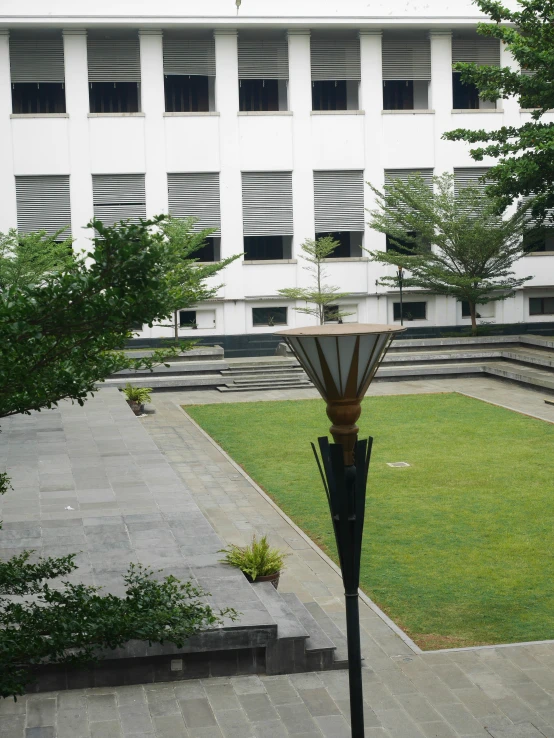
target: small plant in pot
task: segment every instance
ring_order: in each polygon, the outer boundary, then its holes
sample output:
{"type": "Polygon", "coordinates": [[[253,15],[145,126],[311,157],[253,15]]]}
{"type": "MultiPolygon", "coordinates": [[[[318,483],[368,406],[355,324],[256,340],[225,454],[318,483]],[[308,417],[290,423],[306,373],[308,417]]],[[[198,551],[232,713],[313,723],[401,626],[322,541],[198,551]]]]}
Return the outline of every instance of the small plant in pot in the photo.
{"type": "Polygon", "coordinates": [[[250,582],[270,581],[277,590],[281,570],[284,568],[284,559],[287,555],[278,549],[270,547],[265,535],[258,540],[254,534],[251,545],[239,546],[232,544],[219,552],[225,554],[225,558],[221,559],[222,562],[240,569],[250,582]]]}
{"type": "Polygon", "coordinates": [[[127,398],[127,402],[135,414],[136,415],[141,415],[144,411],[144,403],[151,402],[151,396],[152,388],[132,386],[130,383],[127,383],[123,391],[127,398]]]}

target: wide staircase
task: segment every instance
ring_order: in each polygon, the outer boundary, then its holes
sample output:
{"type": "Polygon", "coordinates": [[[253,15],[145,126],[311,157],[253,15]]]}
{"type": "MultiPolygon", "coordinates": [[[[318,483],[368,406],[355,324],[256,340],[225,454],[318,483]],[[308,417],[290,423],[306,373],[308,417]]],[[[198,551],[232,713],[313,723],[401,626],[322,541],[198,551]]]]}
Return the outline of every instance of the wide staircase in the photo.
{"type": "MultiPolygon", "coordinates": [[[[517,336],[500,336],[452,338],[394,339],[376,375],[376,381],[395,381],[450,377],[490,376],[523,384],[547,392],[554,392],[554,338],[528,334],[517,336]]],[[[220,347],[202,347],[150,372],[128,374],[120,373],[107,380],[106,384],[122,388],[129,380],[135,385],[152,387],[155,391],[217,389],[221,393],[306,388],[313,386],[292,354],[281,343],[279,356],[226,359],[220,347]]]]}

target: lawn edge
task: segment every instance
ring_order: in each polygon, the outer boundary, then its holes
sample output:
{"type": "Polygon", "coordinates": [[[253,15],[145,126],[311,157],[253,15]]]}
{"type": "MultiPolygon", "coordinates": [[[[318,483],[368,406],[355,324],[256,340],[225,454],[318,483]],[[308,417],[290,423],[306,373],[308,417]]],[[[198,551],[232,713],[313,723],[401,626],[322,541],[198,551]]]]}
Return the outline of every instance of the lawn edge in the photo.
{"type": "MultiPolygon", "coordinates": [[[[295,531],[320,557],[335,573],[342,577],[340,568],[312,540],[267,494],[245,471],[186,411],[182,406],[178,405],[181,411],[192,424],[224,457],[251,485],[257,492],[295,531]]],[[[388,627],[417,655],[431,653],[422,649],[390,618],[364,593],[359,589],[359,596],[361,601],[379,616],[388,627]]],[[[445,649],[448,651],[456,649],[445,649]]]]}

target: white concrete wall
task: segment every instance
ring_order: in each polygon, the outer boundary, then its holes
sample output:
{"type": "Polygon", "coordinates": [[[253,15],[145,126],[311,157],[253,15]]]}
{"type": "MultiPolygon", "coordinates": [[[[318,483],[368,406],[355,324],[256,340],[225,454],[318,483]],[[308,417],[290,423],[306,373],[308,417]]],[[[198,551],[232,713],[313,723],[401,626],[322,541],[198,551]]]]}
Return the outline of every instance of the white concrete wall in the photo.
{"type": "MultiPolygon", "coordinates": [[[[369,10],[366,0],[329,0],[322,15],[320,0],[282,0],[277,9],[265,0],[243,0],[238,16],[233,0],[159,0],[155,5],[145,0],[101,0],[79,3],[78,13],[74,0],[51,0],[45,17],[42,0],[3,0],[0,21],[0,230],[16,225],[15,174],[70,174],[72,229],[79,247],[87,248],[90,233],[82,228],[92,216],[91,173],[145,173],[148,216],[167,210],[167,172],[220,172],[222,257],[243,252],[241,171],[293,171],[294,227],[292,258],[287,263],[245,264],[240,258],[225,271],[217,302],[198,307],[203,316],[195,335],[258,333],[269,328],[253,328],[251,308],[268,304],[287,304],[276,295],[282,287],[309,284],[300,248],[303,241],[314,236],[313,169],[362,169],[366,180],[382,187],[385,168],[434,168],[436,174],[458,167],[475,166],[466,144],[441,141],[442,132],[459,127],[488,128],[521,124],[531,117],[513,100],[504,101],[497,111],[452,112],[451,30],[480,20],[471,0],[376,0],[369,10]],[[25,27],[56,27],[64,31],[67,115],[63,116],[11,116],[8,37],[3,29],[25,27]],[[96,26],[126,26],[140,30],[142,113],[123,115],[89,115],[88,106],[86,29],[96,26]],[[197,25],[215,29],[216,59],[215,111],[208,113],[165,113],[163,89],[163,28],[197,25]],[[237,28],[277,27],[288,31],[290,78],[288,84],[288,111],[269,114],[245,114],[238,111],[237,28]],[[362,67],[358,110],[315,114],[311,109],[310,29],[331,25],[359,30],[362,67]],[[381,31],[401,23],[430,30],[432,67],[428,110],[382,112],[381,31]]],[[[360,322],[392,322],[392,309],[399,295],[375,284],[380,277],[395,270],[364,259],[330,261],[328,282],[355,295],[350,301],[360,322]]],[[[528,318],[528,295],[554,294],[554,255],[524,257],[516,267],[517,275],[534,277],[528,290],[494,309],[486,319],[506,322],[550,320],[550,316],[528,318]]],[[[428,303],[427,320],[412,325],[465,324],[460,304],[442,297],[424,296],[428,303]]],[[[384,237],[366,227],[363,246],[368,249],[384,249],[384,237]]],[[[305,324],[312,319],[289,308],[289,326],[305,324]]],[[[153,328],[144,335],[168,335],[167,329],[153,328]]],[[[366,188],[366,208],[374,206],[372,192],[366,188]]],[[[514,64],[504,48],[502,63],[514,64]]]]}

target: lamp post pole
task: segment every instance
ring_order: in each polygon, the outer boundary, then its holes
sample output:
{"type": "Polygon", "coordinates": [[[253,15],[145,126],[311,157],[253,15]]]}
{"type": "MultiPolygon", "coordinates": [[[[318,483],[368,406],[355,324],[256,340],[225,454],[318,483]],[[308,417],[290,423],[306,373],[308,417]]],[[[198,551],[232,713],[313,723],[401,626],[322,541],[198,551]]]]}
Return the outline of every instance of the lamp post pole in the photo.
{"type": "Polygon", "coordinates": [[[400,294],[400,321],[402,327],[403,325],[403,271],[403,267],[399,266],[397,272],[399,286],[400,294]]]}
{"type": "Polygon", "coordinates": [[[365,510],[366,488],[373,439],[358,440],[358,427],[356,423],[361,413],[361,402],[395,333],[405,329],[386,325],[362,325],[349,323],[294,329],[280,332],[327,404],[327,414],[332,423],[330,430],[334,443],[329,443],[327,436],[318,438],[319,457],[313,442],[312,446],[329,505],[345,592],[351,722],[352,738],[364,738],[363,690],[359,617],[359,592],[360,566],[365,510]]]}

